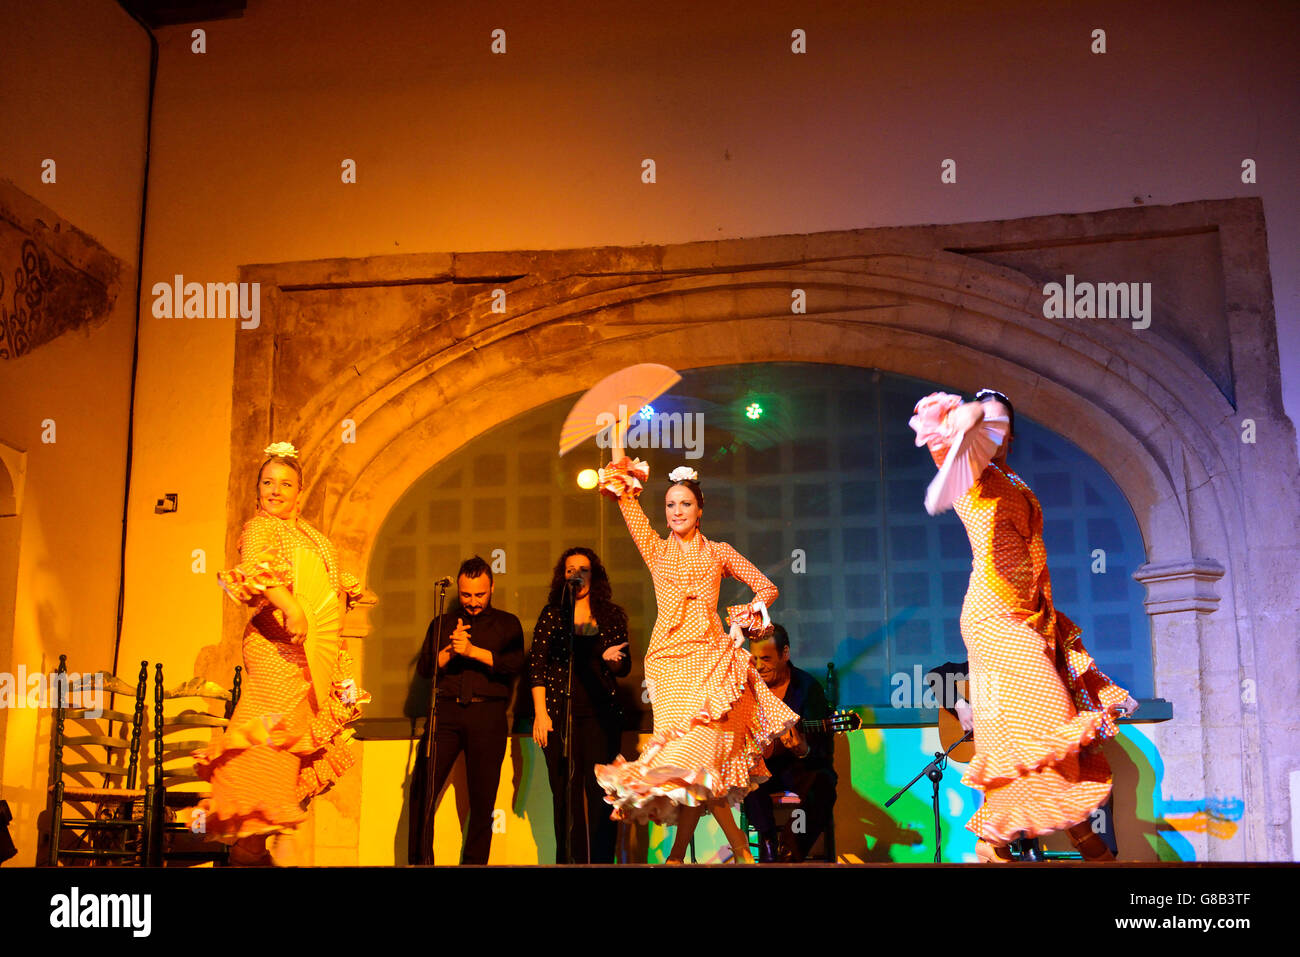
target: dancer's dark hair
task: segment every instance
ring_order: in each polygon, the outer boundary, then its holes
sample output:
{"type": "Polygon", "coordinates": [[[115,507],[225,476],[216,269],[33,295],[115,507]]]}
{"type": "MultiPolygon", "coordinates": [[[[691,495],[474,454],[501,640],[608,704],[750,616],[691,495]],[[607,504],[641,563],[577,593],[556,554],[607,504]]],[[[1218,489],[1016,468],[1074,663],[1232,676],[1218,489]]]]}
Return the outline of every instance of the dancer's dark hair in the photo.
{"type": "Polygon", "coordinates": [[[685,479],[678,481],[669,480],[669,489],[675,486],[680,485],[688,488],[694,496],[697,507],[702,510],[704,506],[704,499],[700,483],[696,480],[685,479]]]}
{"type": "Polygon", "coordinates": [[[1011,435],[1015,434],[1014,420],[1015,416],[1014,408],[1010,400],[1002,393],[995,390],[987,389],[983,389],[975,394],[974,401],[983,402],[989,400],[996,400],[1005,406],[1008,410],[1009,430],[1011,435]]]}

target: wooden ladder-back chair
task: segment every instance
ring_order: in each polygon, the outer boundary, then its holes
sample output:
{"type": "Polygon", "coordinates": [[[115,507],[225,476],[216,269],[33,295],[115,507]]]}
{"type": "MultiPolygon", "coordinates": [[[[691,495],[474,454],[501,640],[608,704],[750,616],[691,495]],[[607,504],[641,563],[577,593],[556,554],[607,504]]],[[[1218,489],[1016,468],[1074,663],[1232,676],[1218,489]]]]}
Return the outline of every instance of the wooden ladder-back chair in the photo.
{"type": "Polygon", "coordinates": [[[143,660],[135,687],[106,672],[96,672],[69,682],[65,655],[60,655],[53,696],[54,711],[51,745],[51,829],[47,862],[51,867],[64,863],[91,865],[146,865],[153,794],[153,786],[137,787],[149,663],[143,660]],[[84,705],[92,690],[101,697],[97,707],[68,707],[72,704],[84,705]],[[119,696],[133,703],[131,711],[117,710],[119,696]],[[75,847],[61,847],[69,833],[77,835],[75,847]],[[106,692],[114,697],[110,706],[103,708],[102,696],[106,692]],[[69,807],[78,807],[82,816],[70,817],[69,807]],[[74,753],[65,758],[65,749],[74,753]]]}
{"type": "Polygon", "coordinates": [[[153,866],[209,862],[219,865],[229,864],[229,846],[206,839],[201,812],[196,816],[196,806],[211,793],[196,772],[192,752],[208,746],[212,729],[226,729],[238,701],[241,688],[242,666],[235,666],[232,688],[228,689],[201,677],[195,677],[167,691],[163,683],[163,664],[155,664],[153,743],[153,785],[154,793],[152,843],[149,859],[153,866]],[[169,714],[164,709],[165,702],[177,702],[185,709],[169,714]],[[184,821],[178,812],[189,811],[184,821]]]}

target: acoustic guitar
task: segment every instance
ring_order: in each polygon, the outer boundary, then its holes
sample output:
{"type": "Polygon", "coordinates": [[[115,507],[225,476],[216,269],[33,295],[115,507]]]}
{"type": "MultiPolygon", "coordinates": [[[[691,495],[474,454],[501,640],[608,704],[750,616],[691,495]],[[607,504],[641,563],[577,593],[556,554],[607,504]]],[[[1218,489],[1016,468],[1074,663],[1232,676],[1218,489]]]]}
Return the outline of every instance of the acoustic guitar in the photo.
{"type": "MultiPolygon", "coordinates": [[[[967,735],[955,713],[941,707],[938,712],[938,729],[941,748],[948,753],[951,760],[967,764],[975,755],[975,746],[973,738],[961,741],[967,735]],[[958,742],[962,742],[949,752],[948,749],[958,742]]],[[[962,680],[955,683],[957,693],[964,699],[969,701],[968,681],[962,680]]]]}

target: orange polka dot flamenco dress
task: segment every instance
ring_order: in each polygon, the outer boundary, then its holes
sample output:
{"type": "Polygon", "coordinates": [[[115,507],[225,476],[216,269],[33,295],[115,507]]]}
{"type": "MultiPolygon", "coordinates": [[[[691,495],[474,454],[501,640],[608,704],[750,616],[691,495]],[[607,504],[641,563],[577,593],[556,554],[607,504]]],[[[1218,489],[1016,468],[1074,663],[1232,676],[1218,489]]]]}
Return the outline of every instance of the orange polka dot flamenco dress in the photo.
{"type": "MultiPolygon", "coordinates": [[[[1054,608],[1043,533],[1042,509],[1030,487],[1008,466],[990,461],[952,504],[967,531],[972,550],[972,572],[960,619],[961,634],[968,651],[975,752],[962,781],[984,793],[984,801],[966,827],[995,846],[1083,823],[1110,796],[1111,770],[1098,745],[1101,739],[1117,735],[1116,709],[1129,695],[1100,671],[1080,640],[1080,627],[1054,608]]],[[[941,424],[944,414],[961,404],[961,398],[938,393],[922,400],[911,423],[919,445],[926,444],[941,467],[954,439],[941,424]]]]}
{"type": "Polygon", "coordinates": [[[349,745],[352,731],[348,727],[371,697],[355,682],[353,661],[339,638],[309,647],[296,642],[284,625],[284,616],[265,595],[266,590],[283,585],[305,603],[304,596],[295,591],[295,571],[319,562],[326,598],[332,590],[340,614],[361,598],[362,589],[356,578],[339,570],[336,550],[325,536],[302,519],[280,519],[260,513],[244,526],[239,544],[240,564],[217,576],[230,597],[255,609],[243,638],[244,673],[241,696],[226,732],[195,756],[198,775],[211,784],[211,797],[201,803],[208,836],[230,844],[241,838],[294,830],[305,818],[309,800],[327,790],[356,762],[349,745]]]}
{"type": "MultiPolygon", "coordinates": [[[[716,611],[722,576],[736,577],[754,590],[757,599],[769,605],[777,596],[777,588],[729,544],[707,540],[699,530],[687,544],[673,534],[663,539],[653,530],[637,499],[649,472],[646,463],[625,458],[600,471],[601,492],[617,499],[630,533],[650,571],[654,583],[658,613],[645,659],[645,674],[653,712],[653,736],[634,763],[620,758],[594,769],[617,819],[673,825],[680,806],[697,806],[720,799],[737,806],[747,793],[770,776],[763,758],[771,743],[798,721],[798,716],[770,691],[758,675],[747,650],[735,648],[716,611]]],[[[728,608],[728,621],[748,630],[758,625],[754,603],[728,608]]]]}

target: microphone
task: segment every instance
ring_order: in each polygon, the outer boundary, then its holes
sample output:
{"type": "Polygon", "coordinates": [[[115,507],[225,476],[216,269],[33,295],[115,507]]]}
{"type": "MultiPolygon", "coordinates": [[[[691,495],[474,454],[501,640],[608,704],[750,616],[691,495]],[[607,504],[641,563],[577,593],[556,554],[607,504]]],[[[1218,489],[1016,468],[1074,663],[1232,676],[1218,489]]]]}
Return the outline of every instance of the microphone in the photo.
{"type": "Polygon", "coordinates": [[[449,587],[452,583],[452,579],[448,576],[444,576],[438,579],[434,584],[441,587],[449,587]]]}
{"type": "Polygon", "coordinates": [[[579,573],[575,573],[566,579],[567,583],[571,585],[582,585],[584,582],[584,577],[579,573]]]}

